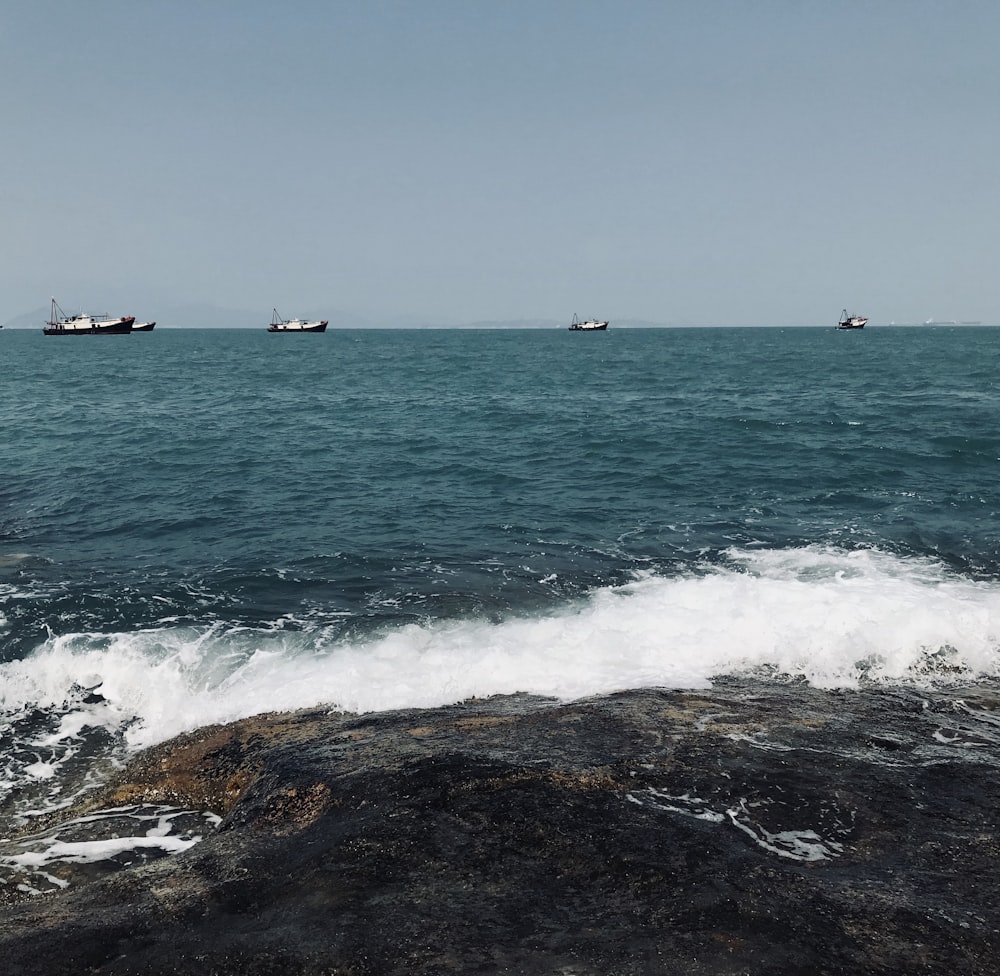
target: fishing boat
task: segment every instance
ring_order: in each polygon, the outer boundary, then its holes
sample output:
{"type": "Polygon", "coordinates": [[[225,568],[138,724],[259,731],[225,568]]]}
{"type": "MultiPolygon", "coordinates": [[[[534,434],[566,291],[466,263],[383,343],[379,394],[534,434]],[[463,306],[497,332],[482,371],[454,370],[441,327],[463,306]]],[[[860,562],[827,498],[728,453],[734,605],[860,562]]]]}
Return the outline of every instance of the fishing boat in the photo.
{"type": "Polygon", "coordinates": [[[847,311],[845,308],[837,325],[837,329],[863,329],[868,320],[866,317],[855,315],[848,315],[847,311]]]}
{"type": "Polygon", "coordinates": [[[153,321],[151,322],[135,323],[132,328],[132,332],[148,332],[153,330],[157,322],[153,321]]]}
{"type": "Polygon", "coordinates": [[[114,335],[131,333],[135,321],[134,316],[112,318],[106,314],[97,316],[84,313],[67,316],[52,297],[50,319],[43,329],[43,335],[114,335]]]}
{"type": "Polygon", "coordinates": [[[321,333],[326,331],[328,320],[316,321],[306,321],[296,318],[287,320],[282,318],[276,309],[274,309],[271,323],[266,331],[273,332],[302,332],[321,333]]]}
{"type": "Polygon", "coordinates": [[[608,321],[600,321],[592,319],[580,321],[574,313],[572,322],[568,329],[571,331],[602,331],[607,329],[608,325],[608,321]]]}

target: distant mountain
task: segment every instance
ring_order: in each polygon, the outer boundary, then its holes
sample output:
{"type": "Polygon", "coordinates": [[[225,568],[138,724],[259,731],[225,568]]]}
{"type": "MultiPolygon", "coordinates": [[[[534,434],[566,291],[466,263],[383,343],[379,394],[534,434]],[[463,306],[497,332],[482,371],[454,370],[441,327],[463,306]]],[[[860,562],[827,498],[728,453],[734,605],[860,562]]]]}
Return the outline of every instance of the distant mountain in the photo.
{"type": "Polygon", "coordinates": [[[49,317],[50,309],[47,305],[3,322],[4,328],[18,329],[19,328],[36,328],[41,329],[49,317]]]}
{"type": "Polygon", "coordinates": [[[612,319],[609,324],[609,328],[662,328],[685,327],[685,323],[679,323],[675,322],[667,323],[636,319],[612,319]]]}
{"type": "MultiPolygon", "coordinates": [[[[499,329],[568,329],[569,320],[565,321],[549,319],[523,319],[519,320],[488,320],[478,321],[462,324],[460,328],[499,329]]],[[[611,319],[609,328],[661,328],[668,327],[665,323],[634,319],[611,319]]]]}
{"type": "Polygon", "coordinates": [[[517,320],[482,320],[465,323],[458,327],[472,329],[533,329],[556,328],[561,324],[553,320],[543,319],[521,319],[517,320]]]}
{"type": "MultiPolygon", "coordinates": [[[[67,313],[83,312],[135,315],[138,321],[157,321],[157,328],[237,328],[264,329],[271,320],[271,309],[245,309],[222,307],[204,303],[155,302],[139,303],[125,302],[122,307],[95,308],[65,307],[67,313]]],[[[484,320],[464,321],[431,316],[405,315],[372,315],[331,308],[314,306],[307,308],[280,308],[282,315],[307,319],[328,319],[331,329],[346,328],[433,329],[444,328],[485,329],[525,329],[538,330],[568,328],[569,320],[541,319],[484,320]]],[[[46,305],[21,314],[2,322],[5,329],[40,329],[49,318],[50,308],[46,305]]],[[[610,328],[664,328],[668,324],[635,319],[611,319],[610,328]]]]}

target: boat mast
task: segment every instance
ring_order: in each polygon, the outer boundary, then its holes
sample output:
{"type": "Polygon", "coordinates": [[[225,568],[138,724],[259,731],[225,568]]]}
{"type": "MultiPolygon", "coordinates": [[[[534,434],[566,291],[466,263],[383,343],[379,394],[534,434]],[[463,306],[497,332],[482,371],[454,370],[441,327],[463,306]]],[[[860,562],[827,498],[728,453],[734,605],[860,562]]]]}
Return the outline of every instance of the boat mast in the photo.
{"type": "Polygon", "coordinates": [[[61,308],[58,305],[54,297],[51,298],[50,318],[49,325],[57,325],[61,320],[66,318],[65,314],[61,308]]]}

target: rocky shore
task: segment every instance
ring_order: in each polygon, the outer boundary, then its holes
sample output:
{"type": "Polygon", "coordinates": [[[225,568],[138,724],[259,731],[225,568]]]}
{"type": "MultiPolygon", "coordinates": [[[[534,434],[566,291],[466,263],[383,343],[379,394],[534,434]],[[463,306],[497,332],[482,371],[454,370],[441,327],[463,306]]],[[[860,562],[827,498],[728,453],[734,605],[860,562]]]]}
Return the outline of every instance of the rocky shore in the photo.
{"type": "Polygon", "coordinates": [[[180,974],[230,976],[522,973],[541,974],[984,974],[1000,972],[1000,691],[982,688],[933,694],[903,690],[821,691],[802,685],[727,681],[706,692],[635,691],[564,705],[523,696],[470,701],[444,708],[354,716],[317,710],[263,716],[186,735],[141,754],[86,806],[66,814],[148,804],[214,814],[222,819],[184,852],[87,880],[74,876],[61,892],[27,898],[11,886],[0,894],[0,970],[8,976],[180,974]]]}

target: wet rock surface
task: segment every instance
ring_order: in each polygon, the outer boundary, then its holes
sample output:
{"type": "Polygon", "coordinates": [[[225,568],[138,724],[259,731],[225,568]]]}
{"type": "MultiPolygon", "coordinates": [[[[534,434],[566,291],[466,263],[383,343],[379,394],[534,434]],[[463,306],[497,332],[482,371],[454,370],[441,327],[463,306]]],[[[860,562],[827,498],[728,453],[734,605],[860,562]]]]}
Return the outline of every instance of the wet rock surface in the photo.
{"type": "Polygon", "coordinates": [[[0,968],[6,974],[442,974],[446,973],[647,974],[997,973],[1000,968],[1000,692],[990,688],[935,693],[895,690],[832,692],[794,685],[728,682],[704,692],[635,691],[566,705],[520,696],[471,701],[445,708],[355,716],[313,711],[264,716],[187,735],[142,754],[100,795],[89,799],[89,809],[176,808],[223,818],[185,851],[29,899],[8,884],[0,911],[0,968]]]}

